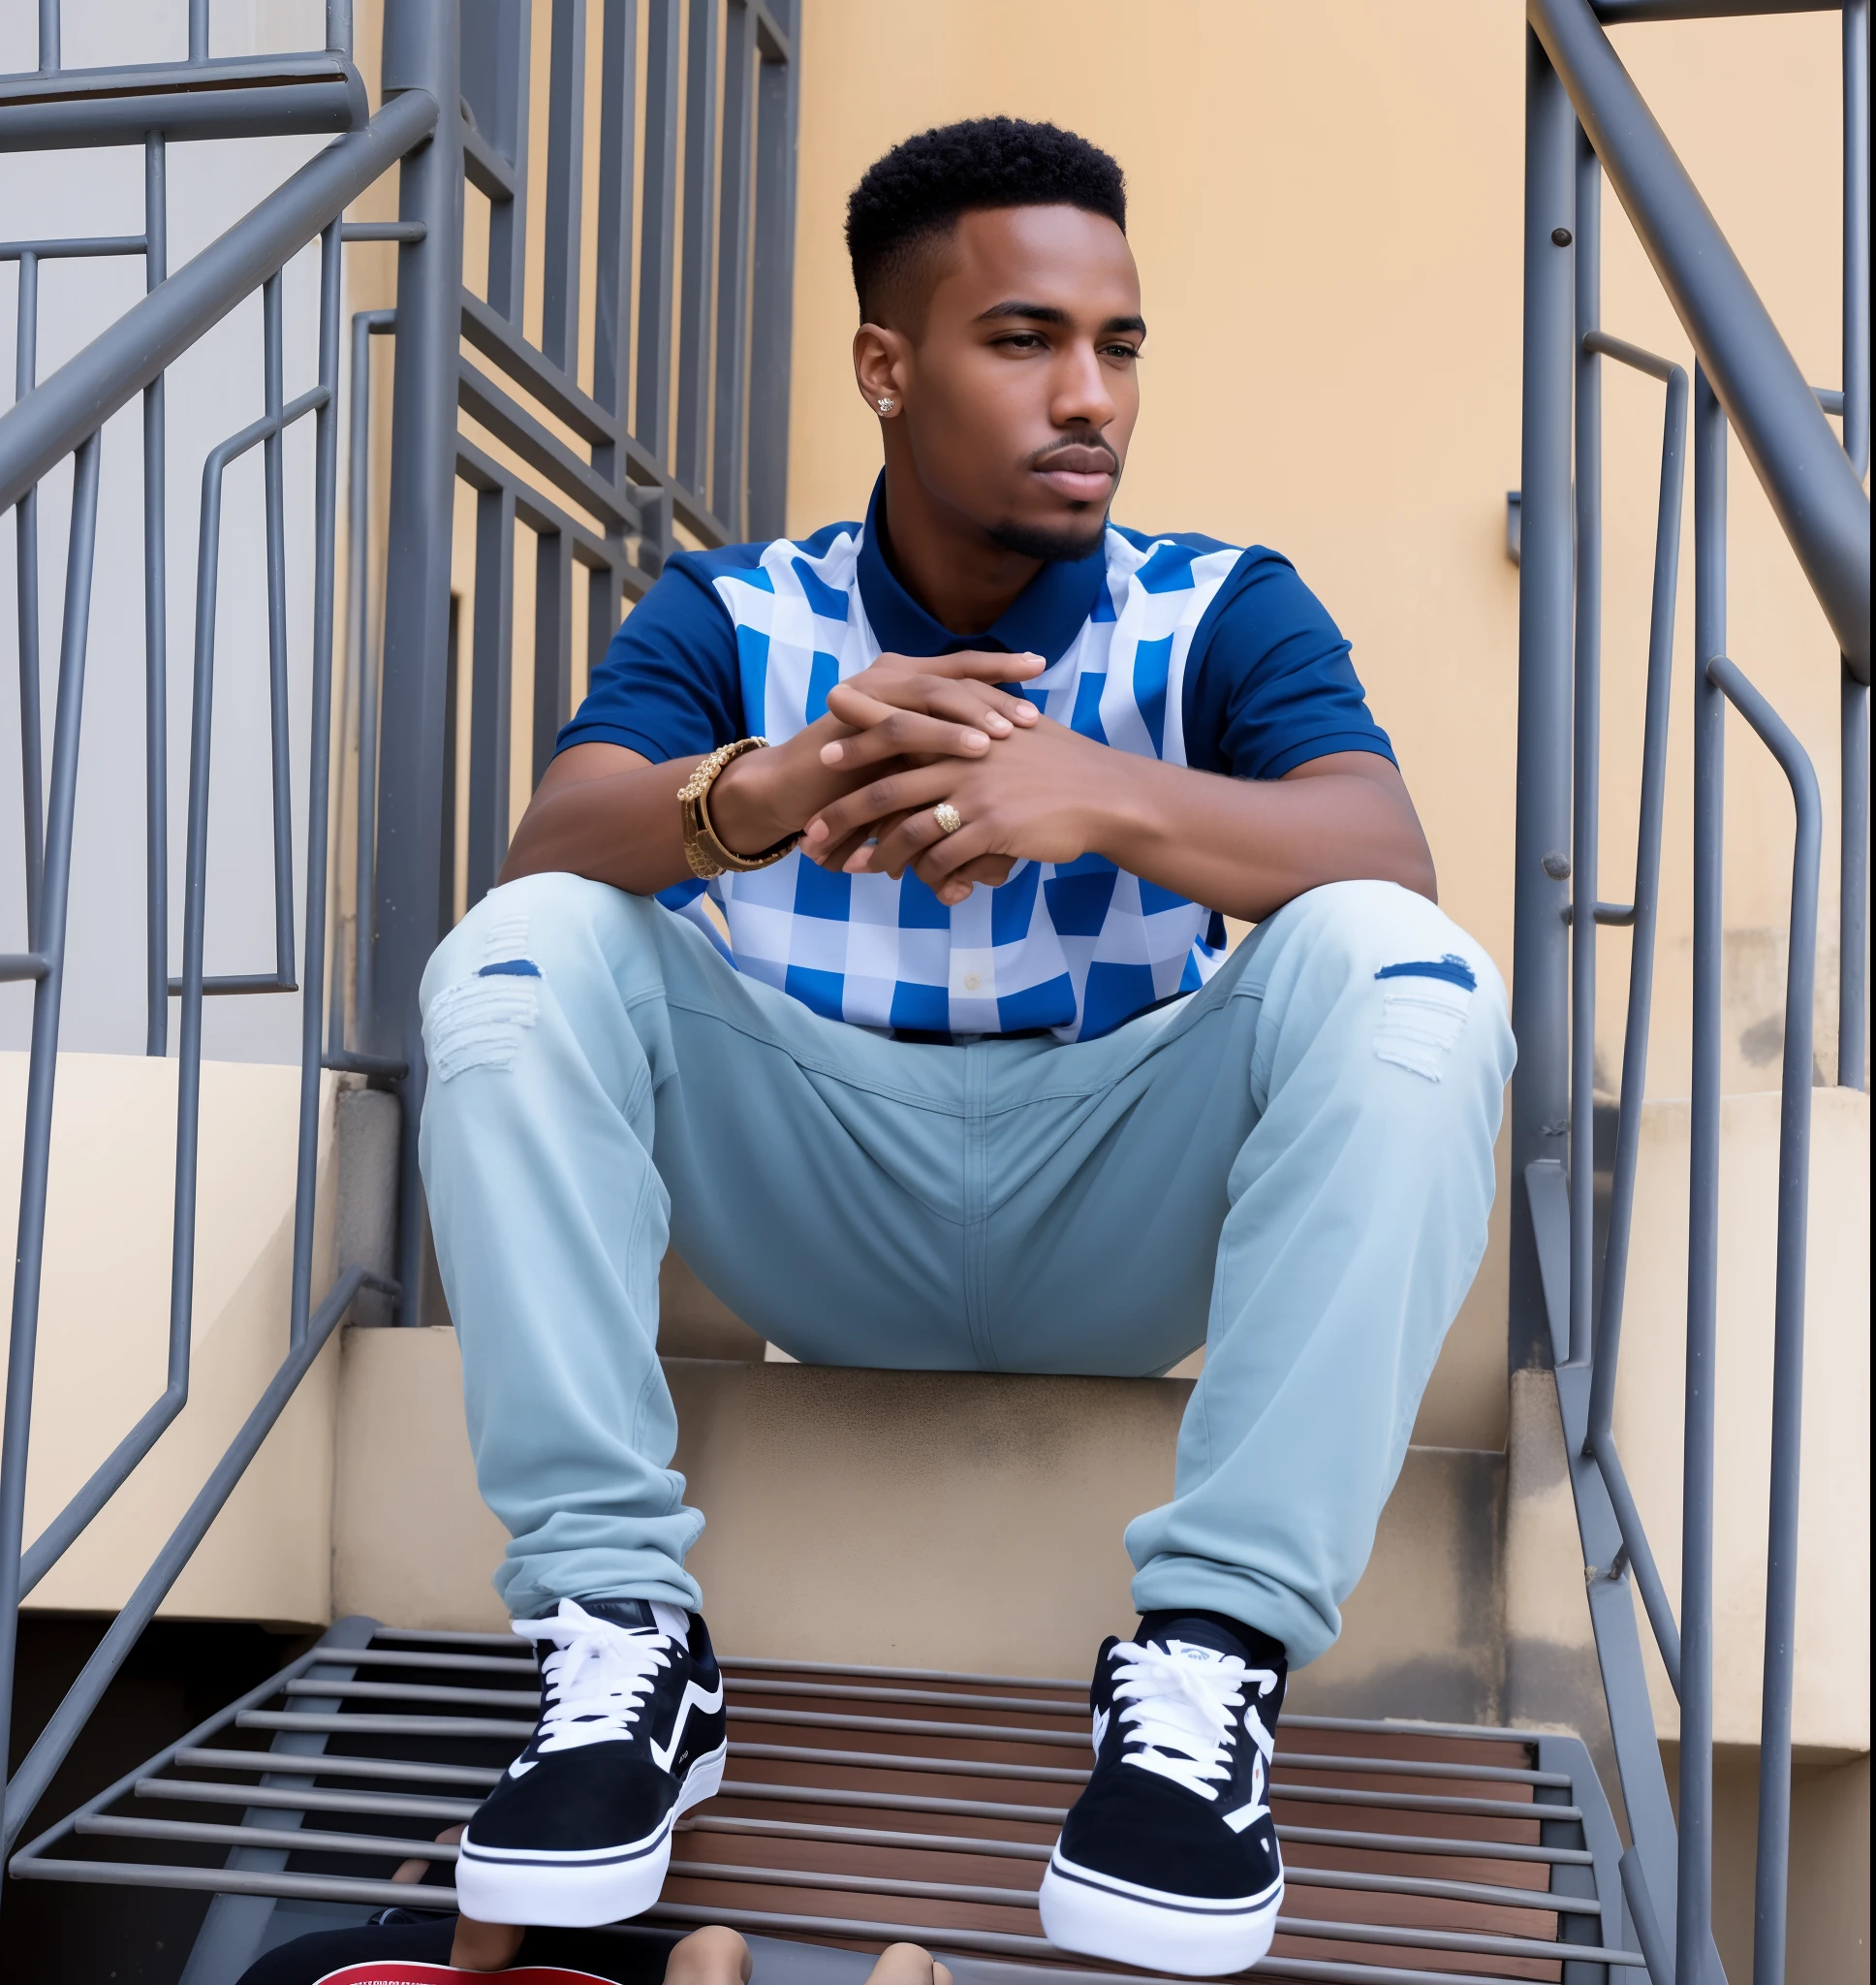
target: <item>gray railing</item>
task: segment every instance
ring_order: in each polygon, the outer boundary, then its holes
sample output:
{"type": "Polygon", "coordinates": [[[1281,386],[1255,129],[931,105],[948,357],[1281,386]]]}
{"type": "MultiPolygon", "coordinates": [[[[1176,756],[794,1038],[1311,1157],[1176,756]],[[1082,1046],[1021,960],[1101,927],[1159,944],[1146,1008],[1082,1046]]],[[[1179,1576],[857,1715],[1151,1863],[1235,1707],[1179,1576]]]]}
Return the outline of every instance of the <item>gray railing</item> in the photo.
{"type": "Polygon", "coordinates": [[[1842,6],[1844,119],[1843,376],[1841,388],[1810,388],[1598,23],[1823,9],[1721,0],[1529,0],[1516,926],[1514,984],[1519,1064],[1514,1087],[1513,1361],[1554,1363],[1586,1562],[1590,1604],[1632,1842],[1621,1868],[1631,1911],[1656,1985],[1704,1985],[1721,1974],[1712,1938],[1715,1390],[1720,1175],[1723,746],[1729,704],[1765,743],[1792,787],[1796,830],[1784,1024],[1774,1302],[1767,1325],[1773,1373],[1753,1980],[1771,1985],[1784,1978],[1809,1140],[1822,805],[1816,774],[1798,740],[1726,651],[1726,450],[1733,427],[1842,647],[1842,869],[1838,1083],[1864,1086],[1869,645],[1868,0],[1842,6]],[[1684,368],[1606,333],[1600,320],[1600,190],[1607,173],[1694,348],[1695,558],[1693,1068],[1685,1419],[1678,1609],[1663,1582],[1612,1434],[1617,1368],[1640,1152],[1657,928],[1689,386],[1684,368]],[[1605,360],[1636,368],[1667,385],[1646,691],[1634,901],[1598,900],[1602,540],[1601,368],[1605,360]],[[1607,1238],[1598,1296],[1593,1143],[1598,926],[1632,928],[1633,946],[1607,1238]],[[1669,1802],[1630,1584],[1632,1580],[1681,1710],[1677,1802],[1669,1802]],[[1825,412],[1843,415],[1840,444],[1825,412]]]}
{"type": "Polygon", "coordinates": [[[16,510],[27,949],[0,961],[0,978],[35,984],[0,1482],[0,1734],[11,1719],[17,1608],[109,1501],[188,1402],[204,997],[295,992],[303,984],[296,1205],[286,1357],[8,1785],[0,1840],[7,1847],[360,1288],[391,1284],[349,1263],[315,1306],[313,1276],[328,898],[328,794],[336,517],[342,212],[364,189],[431,133],[436,98],[408,90],[363,124],[364,93],[349,58],[349,7],[328,5],[328,51],[245,64],[207,60],[207,5],[192,0],[187,62],[133,72],[60,70],[57,0],[40,0],[40,75],[0,79],[0,146],[12,151],[136,141],[144,146],[145,227],[138,237],[6,242],[0,256],[19,263],[17,398],[0,422],[0,507],[16,510]],[[147,1053],[166,1055],[175,998],[178,1095],[167,1380],[161,1395],[27,1550],[23,1530],[94,562],[106,421],[142,394],[146,875],[147,1053]],[[222,489],[228,465],[255,447],[264,455],[274,953],[270,970],[214,977],[203,970],[222,489]],[[208,450],[203,472],[179,974],[170,971],[164,370],[258,289],[262,299],[264,416],[208,450]],[[349,130],[186,266],[169,272],[166,152],[171,140],[349,130]],[[303,936],[296,958],[287,654],[285,434],[308,416],[315,425],[311,692],[303,936]],[[146,297],[43,384],[34,379],[41,261],[104,253],[144,257],[146,297]],[[38,490],[68,457],[75,466],[50,763],[41,765],[38,490]],[[319,352],[316,383],[289,398],[284,366],[282,267],[312,242],[319,243],[319,352]]]}
{"type": "MultiPolygon", "coordinates": [[[[510,773],[518,761],[536,781],[573,707],[578,680],[683,537],[704,546],[781,531],[786,488],[796,124],[795,0],[643,0],[646,59],[639,69],[639,0],[537,0],[548,25],[547,180],[538,251],[528,240],[531,9],[494,0],[471,9],[393,4],[387,13],[385,77],[464,104],[403,175],[400,217],[449,251],[413,258],[399,268],[386,586],[381,669],[362,623],[354,694],[362,761],[381,772],[358,782],[360,868],[347,1065],[395,1077],[404,1100],[397,1271],[406,1324],[424,1320],[425,1224],[415,1150],[424,1074],[415,994],[435,943],[495,881],[510,836],[510,773]],[[516,696],[516,557],[524,532],[534,557],[533,688],[524,708],[516,696]],[[475,491],[475,574],[460,612],[452,578],[452,525],[457,482],[475,491]],[[487,203],[487,263],[460,278],[465,188],[487,203]],[[581,269],[582,200],[594,185],[596,258],[581,269]],[[585,131],[589,42],[597,42],[597,131],[585,131]],[[540,341],[526,331],[529,268],[540,269],[540,341]],[[590,355],[590,389],[580,383],[582,327],[590,355]],[[468,789],[458,836],[458,762],[468,789]]],[[[368,534],[359,499],[353,571],[361,571],[368,534]]]]}
{"type": "Polygon", "coordinates": [[[792,0],[646,0],[648,60],[640,75],[638,0],[594,0],[540,2],[550,37],[545,241],[526,239],[532,8],[517,1],[386,0],[382,110],[366,124],[346,0],[328,0],[327,51],[211,62],[206,0],[190,0],[187,61],[115,72],[60,69],[58,0],[40,0],[40,72],[0,79],[0,150],[141,142],[146,224],[139,236],[0,243],[20,268],[16,403],[0,420],[0,506],[16,514],[26,950],[0,958],[0,979],[36,983],[0,1494],[0,1755],[12,1699],[17,1606],[96,1517],[188,1402],[203,997],[301,992],[300,1085],[292,1288],[285,1361],[7,1787],[4,1853],[322,1347],[362,1289],[379,1289],[418,1321],[425,1239],[414,1142],[423,1084],[416,983],[437,937],[493,883],[509,835],[507,789],[516,756],[538,777],[589,663],[674,548],[779,531],[785,495],[796,103],[792,0]],[[103,424],[142,394],[147,1053],[171,1053],[170,1000],[179,1000],[177,1147],[167,1383],[153,1404],[28,1549],[23,1522],[103,424]],[[203,968],[221,488],[231,461],[263,450],[273,861],[271,968],[211,976],[203,968]],[[180,971],[170,970],[164,370],[257,289],[262,297],[264,416],[207,452],[202,492],[180,971]],[[348,1262],[315,1308],[313,1279],[321,1068],[362,1074],[401,1094],[405,1134],[398,1264],[348,1262]],[[166,145],[172,139],[347,132],[183,268],[167,268],[166,145]],[[283,435],[308,415],[316,423],[311,694],[303,934],[295,956],[283,435]],[[83,255],[143,255],[148,294],[43,384],[33,376],[40,264],[83,255]],[[398,243],[397,306],[352,316],[345,671],[334,682],[342,244],[398,243]],[[68,457],[77,464],[52,750],[41,766],[38,489],[68,457]],[[374,335],[395,341],[382,640],[375,639],[369,346],[374,335]],[[282,265],[320,242],[318,379],[292,397],[283,373],[282,265]],[[451,519],[457,481],[478,492],[469,670],[457,671],[451,519]],[[517,529],[534,537],[533,694],[516,708],[514,575],[517,529]],[[351,896],[328,873],[330,795],[353,776],[351,896]],[[346,205],[401,160],[397,221],[343,222],[346,205]],[[489,264],[465,286],[463,208],[468,188],[489,202],[489,264]],[[581,200],[597,183],[597,255],[582,267],[581,200]],[[457,756],[468,764],[468,845],[456,845],[457,756]],[[585,133],[588,39],[598,44],[597,128],[585,133]],[[523,330],[531,278],[544,295],[538,343],[523,330]]]}

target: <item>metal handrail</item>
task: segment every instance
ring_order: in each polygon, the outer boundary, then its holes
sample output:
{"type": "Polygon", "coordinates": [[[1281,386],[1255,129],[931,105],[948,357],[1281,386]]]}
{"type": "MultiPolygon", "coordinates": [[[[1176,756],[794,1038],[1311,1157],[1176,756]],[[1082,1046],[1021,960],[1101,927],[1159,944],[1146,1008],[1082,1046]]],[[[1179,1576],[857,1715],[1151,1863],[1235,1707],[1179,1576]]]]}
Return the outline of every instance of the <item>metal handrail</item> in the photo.
{"type": "MultiPolygon", "coordinates": [[[[315,417],[313,634],[299,1103],[288,1355],[8,1785],[0,1842],[10,1845],[109,1684],[354,1299],[365,1287],[396,1295],[396,1284],[360,1264],[345,1264],[315,1311],[312,1297],[328,906],[328,836],[339,372],[340,215],[347,205],[430,133],[438,116],[435,96],[414,89],[397,97],[363,130],[338,140],[174,275],[167,275],[163,138],[146,141],[146,230],[128,252],[143,252],[151,288],[142,299],[43,385],[32,380],[30,325],[23,340],[17,402],[0,421],[0,502],[19,505],[22,565],[37,552],[32,521],[38,481],[69,454],[77,459],[54,733],[40,833],[37,588],[21,590],[21,715],[26,732],[28,954],[4,961],[8,977],[36,980],[0,1489],[0,1732],[10,1720],[18,1603],[100,1512],[188,1402],[203,996],[213,992],[292,991],[296,982],[286,656],[283,434],[297,419],[315,417]],[[176,1167],[167,1380],[162,1394],[26,1552],[21,1546],[32,1407],[103,424],[141,391],[145,394],[145,540],[149,709],[150,1053],[165,1052],[168,997],[180,993],[176,1167]],[[220,490],[228,462],[257,445],[265,450],[274,970],[209,979],[203,969],[220,490]],[[261,291],[266,413],[210,450],[203,466],[181,977],[167,974],[163,469],[161,394],[164,369],[257,288],[261,291]],[[282,379],[281,267],[314,239],[320,242],[319,382],[290,400],[282,379]]],[[[22,321],[37,308],[30,279],[41,244],[21,244],[22,321]]],[[[192,64],[205,53],[206,11],[198,0],[191,13],[192,64]]],[[[42,8],[42,49],[56,67],[57,7],[42,8]]],[[[328,38],[349,39],[349,9],[328,7],[328,38]]]]}
{"type": "Polygon", "coordinates": [[[1812,764],[1787,724],[1725,653],[1728,414],[1843,646],[1843,874],[1839,1083],[1861,1087],[1867,817],[1869,337],[1867,172],[1867,0],[1844,5],[1844,376],[1841,390],[1807,385],[1596,21],[1813,10],[1809,6],[1704,0],[1530,0],[1518,873],[1519,1088],[1515,1131],[1529,1224],[1515,1280],[1527,1343],[1551,1343],[1610,1726],[1634,1841],[1621,1865],[1630,1912],[1655,1985],[1705,1985],[1722,1974],[1713,1942],[1714,1523],[1717,1420],[1724,741],[1729,705],[1758,733],[1792,785],[1796,826],[1784,1029],[1775,1297],[1769,1321],[1773,1380],[1754,1972],[1758,1985],[1783,1980],[1787,1914],[1805,1248],[1822,803],[1812,764]],[[1656,934],[1688,382],[1681,368],[1610,335],[1600,328],[1600,185],[1607,170],[1695,347],[1694,1012],[1679,1618],[1662,1581],[1613,1437],[1613,1415],[1645,1087],[1656,934]],[[1634,904],[1598,900],[1603,358],[1634,366],[1667,383],[1634,904]],[[1593,1134],[1598,925],[1622,922],[1634,930],[1609,1227],[1597,1301],[1593,1134]],[[1635,1617],[1631,1574],[1680,1709],[1678,1811],[1670,1811],[1635,1617]],[[1841,446],[1823,422],[1826,411],[1843,416],[1841,446]]]}
{"type": "Polygon", "coordinates": [[[13,506],[121,408],[433,129],[439,111],[428,92],[408,89],[387,103],[365,128],[334,142],[0,418],[0,512],[13,506]]]}
{"type": "Polygon", "coordinates": [[[1859,472],[1846,456],[1761,299],[1604,32],[1589,0],[1528,0],[1528,16],[1771,502],[1859,682],[1870,677],[1870,504],[1859,472]]]}

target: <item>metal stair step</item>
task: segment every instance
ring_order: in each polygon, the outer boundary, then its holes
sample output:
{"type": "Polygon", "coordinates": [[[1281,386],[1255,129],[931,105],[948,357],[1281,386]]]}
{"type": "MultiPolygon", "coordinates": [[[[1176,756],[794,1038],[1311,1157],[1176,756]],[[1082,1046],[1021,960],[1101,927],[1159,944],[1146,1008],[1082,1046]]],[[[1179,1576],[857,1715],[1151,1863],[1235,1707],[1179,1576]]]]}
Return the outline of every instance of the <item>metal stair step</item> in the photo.
{"type": "MultiPolygon", "coordinates": [[[[1085,1779],[1085,1687],[1069,1680],[833,1666],[730,1656],[731,1770],[720,1794],[682,1824],[663,1896],[642,1923],[675,1928],[723,1921],[756,1936],[770,1954],[807,1945],[860,1954],[908,1938],[954,1958],[961,1985],[1063,1984],[1147,1974],[1059,1953],[1044,1939],[1033,1901],[1060,1817],[1085,1779]]],[[[32,1843],[12,1863],[16,1877],[172,1887],[374,1906],[395,1899],[452,1907],[446,1873],[455,1851],[432,1836],[468,1815],[532,1723],[533,1654],[506,1637],[348,1623],[296,1663],[32,1843]],[[405,1859],[433,1871],[420,1888],[390,1878],[405,1859]]],[[[1491,1728],[1300,1717],[1286,1722],[1272,1797],[1288,1863],[1289,1894],[1274,1951],[1256,1975],[1338,1985],[1539,1980],[1570,1985],[1640,1976],[1620,1896],[1615,1832],[1586,1754],[1575,1739],[1491,1728]]],[[[771,1954],[756,1981],[793,1969],[771,1954]]]]}

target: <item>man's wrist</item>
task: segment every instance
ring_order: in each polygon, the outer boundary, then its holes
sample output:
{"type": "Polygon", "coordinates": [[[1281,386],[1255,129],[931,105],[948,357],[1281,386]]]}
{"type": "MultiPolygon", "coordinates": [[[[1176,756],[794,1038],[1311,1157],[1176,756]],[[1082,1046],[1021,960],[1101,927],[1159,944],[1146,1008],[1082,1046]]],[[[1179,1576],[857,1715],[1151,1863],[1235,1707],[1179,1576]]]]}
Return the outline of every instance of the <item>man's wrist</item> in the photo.
{"type": "Polygon", "coordinates": [[[1093,748],[1104,753],[1100,778],[1091,784],[1089,806],[1093,818],[1086,838],[1090,849],[1133,872],[1142,872],[1137,864],[1154,848],[1164,834],[1163,783],[1152,776],[1164,769],[1159,761],[1096,743],[1093,748]]]}
{"type": "Polygon", "coordinates": [[[785,771],[786,745],[745,752],[726,766],[712,785],[707,803],[710,824],[719,838],[734,854],[755,856],[801,829],[805,818],[790,818],[786,791],[776,772],[785,771]]]}

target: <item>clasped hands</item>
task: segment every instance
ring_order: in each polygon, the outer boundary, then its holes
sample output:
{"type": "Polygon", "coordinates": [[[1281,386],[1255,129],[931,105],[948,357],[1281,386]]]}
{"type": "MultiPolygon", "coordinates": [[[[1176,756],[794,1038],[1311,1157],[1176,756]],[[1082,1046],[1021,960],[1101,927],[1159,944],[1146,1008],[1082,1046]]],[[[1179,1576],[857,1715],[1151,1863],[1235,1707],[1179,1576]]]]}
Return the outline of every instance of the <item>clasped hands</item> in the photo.
{"type": "Polygon", "coordinates": [[[1102,746],[1045,717],[1026,700],[996,685],[1032,678],[1046,666],[1038,656],[966,651],[923,661],[890,655],[829,692],[828,711],[840,733],[818,746],[818,761],[848,787],[805,821],[802,851],[826,868],[852,873],[880,872],[898,878],[910,866],[949,907],[963,901],[976,882],[998,886],[1020,860],[1070,863],[1086,851],[1094,832],[1103,768],[1093,758],[1112,759],[1102,746]],[[947,835],[932,810],[948,801],[964,822],[947,835]]]}

